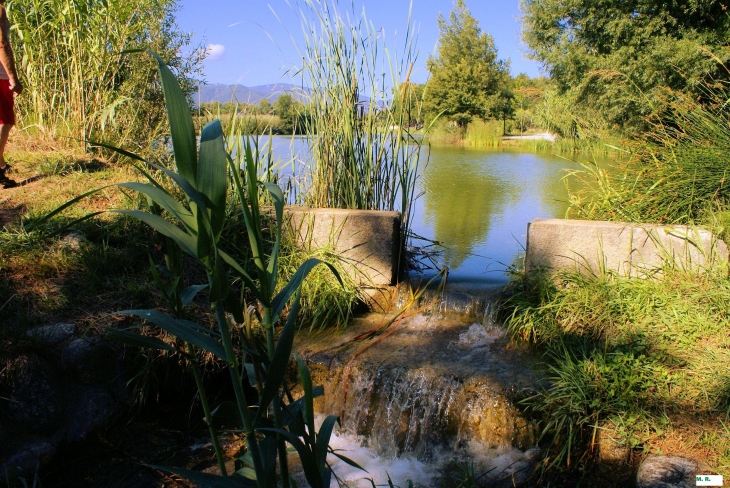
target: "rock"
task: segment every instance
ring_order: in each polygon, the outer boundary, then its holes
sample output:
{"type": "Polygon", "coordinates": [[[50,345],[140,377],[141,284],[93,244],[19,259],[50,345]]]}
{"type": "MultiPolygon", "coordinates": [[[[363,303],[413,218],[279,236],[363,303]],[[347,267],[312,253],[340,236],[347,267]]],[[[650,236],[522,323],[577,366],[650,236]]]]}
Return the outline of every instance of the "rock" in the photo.
{"type": "Polygon", "coordinates": [[[71,407],[70,416],[69,428],[66,436],[66,440],[71,443],[83,440],[91,433],[95,430],[106,427],[117,409],[117,405],[110,394],[105,389],[96,387],[88,389],[79,394],[78,401],[71,407]]]}
{"type": "Polygon", "coordinates": [[[36,328],[27,331],[26,335],[31,338],[36,339],[39,343],[50,346],[58,344],[67,340],[72,337],[76,330],[76,326],[72,324],[59,323],[57,324],[49,325],[36,328]]]}
{"type": "Polygon", "coordinates": [[[81,382],[87,384],[91,384],[97,382],[109,382],[113,377],[113,373],[115,357],[112,348],[108,346],[102,338],[97,336],[85,336],[85,337],[74,339],[62,349],[62,363],[65,369],[75,372],[81,382]]]}
{"type": "Polygon", "coordinates": [[[614,436],[611,428],[599,428],[597,438],[599,449],[599,459],[602,464],[609,464],[613,470],[615,465],[620,464],[627,465],[629,461],[630,451],[629,447],[624,443],[619,442],[614,436]]]}
{"type": "Polygon", "coordinates": [[[696,486],[695,475],[698,466],[695,461],[683,457],[675,456],[649,456],[642,463],[639,468],[637,475],[637,488],[688,488],[696,486]]]}
{"type": "Polygon", "coordinates": [[[61,419],[63,401],[62,392],[55,378],[52,368],[37,358],[31,357],[22,357],[15,360],[9,369],[8,375],[9,381],[9,401],[5,402],[9,415],[19,427],[34,432],[51,432],[57,428],[61,419]]]}
{"type": "Polygon", "coordinates": [[[10,457],[3,465],[0,465],[0,479],[6,479],[21,476],[31,476],[35,474],[39,468],[48,462],[53,456],[56,450],[54,446],[48,442],[43,441],[29,445],[10,457]]]}
{"type": "Polygon", "coordinates": [[[60,246],[67,249],[76,250],[80,249],[81,245],[88,241],[81,233],[73,231],[67,234],[62,238],[60,242],[60,246]]]}

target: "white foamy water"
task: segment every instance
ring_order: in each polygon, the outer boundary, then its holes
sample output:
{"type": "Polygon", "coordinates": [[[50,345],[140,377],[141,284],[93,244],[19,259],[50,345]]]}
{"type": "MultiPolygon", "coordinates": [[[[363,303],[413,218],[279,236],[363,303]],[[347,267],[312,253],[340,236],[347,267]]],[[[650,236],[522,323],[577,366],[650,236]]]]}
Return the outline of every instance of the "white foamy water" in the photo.
{"type": "Polygon", "coordinates": [[[474,323],[469,327],[467,331],[460,334],[458,343],[462,346],[482,347],[490,345],[504,337],[504,329],[492,324],[482,325],[483,324],[474,323]]]}
{"type": "MultiPolygon", "coordinates": [[[[389,478],[396,487],[406,488],[410,480],[416,488],[427,488],[441,486],[440,478],[445,465],[454,459],[455,453],[439,453],[432,461],[425,463],[411,457],[383,458],[367,447],[363,446],[364,438],[341,432],[336,429],[330,440],[330,447],[334,450],[363,467],[366,472],[353,467],[333,455],[328,455],[328,461],[335,475],[331,482],[330,488],[372,488],[373,484],[378,487],[388,487],[389,478]]],[[[469,441],[459,457],[473,467],[478,476],[485,480],[493,480],[496,486],[501,486],[502,482],[523,479],[530,471],[539,453],[539,449],[532,449],[524,452],[509,446],[496,447],[477,441],[469,441]]],[[[299,487],[308,486],[303,473],[298,473],[293,476],[299,487]]],[[[318,429],[325,417],[319,414],[315,420],[318,429]]]]}

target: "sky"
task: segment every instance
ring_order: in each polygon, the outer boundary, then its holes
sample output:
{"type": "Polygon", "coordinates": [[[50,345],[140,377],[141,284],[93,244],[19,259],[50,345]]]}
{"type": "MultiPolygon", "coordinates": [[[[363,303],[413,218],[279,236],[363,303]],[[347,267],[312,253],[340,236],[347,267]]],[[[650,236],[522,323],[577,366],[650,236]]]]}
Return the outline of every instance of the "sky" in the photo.
{"type": "MultiPolygon", "coordinates": [[[[182,31],[194,33],[193,45],[206,45],[210,51],[203,68],[203,76],[207,83],[238,84],[250,86],[278,83],[299,83],[291,74],[302,63],[296,45],[302,45],[302,30],[298,8],[305,0],[181,0],[176,22],[182,31]]],[[[481,29],[492,35],[500,58],[511,60],[511,71],[513,75],[525,73],[532,77],[540,75],[539,63],[525,59],[526,48],[520,41],[519,0],[467,0],[466,5],[479,22],[481,29]]],[[[412,0],[411,25],[417,37],[418,56],[410,80],[421,84],[427,80],[426,58],[435,52],[439,35],[437,18],[440,13],[447,17],[454,6],[453,0],[412,0]]],[[[410,0],[340,0],[340,12],[355,12],[358,16],[363,10],[376,29],[384,33],[386,45],[400,47],[407,28],[410,5],[410,0]]]]}

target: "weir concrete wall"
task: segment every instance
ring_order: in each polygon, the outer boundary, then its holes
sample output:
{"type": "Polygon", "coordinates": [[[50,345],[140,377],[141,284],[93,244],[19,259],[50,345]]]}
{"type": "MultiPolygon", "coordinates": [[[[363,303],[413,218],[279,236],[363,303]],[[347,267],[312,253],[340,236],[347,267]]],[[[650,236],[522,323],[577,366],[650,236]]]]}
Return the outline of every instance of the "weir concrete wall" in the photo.
{"type": "Polygon", "coordinates": [[[383,288],[396,283],[403,259],[400,238],[400,227],[401,217],[400,212],[296,207],[286,207],[285,212],[285,234],[293,236],[298,246],[307,249],[329,248],[338,254],[344,270],[358,283],[364,287],[383,288]]]}
{"type": "Polygon", "coordinates": [[[664,225],[557,219],[536,219],[528,224],[525,267],[526,271],[542,268],[549,270],[570,269],[588,273],[598,273],[603,270],[610,270],[624,276],[638,277],[652,275],[668,265],[681,269],[700,271],[718,263],[728,261],[728,246],[709,231],[695,227],[676,225],[664,225]]]}

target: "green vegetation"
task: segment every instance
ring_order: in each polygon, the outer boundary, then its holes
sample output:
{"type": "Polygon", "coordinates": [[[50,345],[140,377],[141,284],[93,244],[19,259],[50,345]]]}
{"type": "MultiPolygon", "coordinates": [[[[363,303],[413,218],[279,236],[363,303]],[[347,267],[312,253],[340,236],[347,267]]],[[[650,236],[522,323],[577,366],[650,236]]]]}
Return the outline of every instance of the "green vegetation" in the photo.
{"type": "MultiPolygon", "coordinates": [[[[619,277],[611,273],[588,276],[570,272],[562,272],[554,279],[540,274],[522,278],[511,283],[511,294],[504,304],[510,330],[519,338],[534,344],[544,351],[550,386],[543,392],[523,402],[542,419],[543,439],[550,447],[551,464],[584,464],[590,460],[598,429],[606,430],[631,448],[661,452],[664,439],[688,429],[696,429],[685,445],[695,449],[704,437],[721,428],[721,422],[730,412],[729,376],[724,365],[730,360],[726,330],[730,322],[730,314],[725,304],[730,297],[730,285],[725,268],[693,276],[668,267],[657,280],[638,280],[619,277]]],[[[712,468],[726,474],[730,468],[727,447],[715,446],[709,458],[712,468]]]]}
{"type": "Polygon", "coordinates": [[[426,94],[425,109],[432,117],[443,116],[463,128],[476,117],[483,120],[491,116],[503,117],[507,115],[505,107],[510,106],[509,101],[510,97],[508,64],[502,60],[498,60],[492,37],[487,32],[482,32],[476,19],[472,17],[463,0],[457,0],[447,22],[441,14],[438,19],[440,34],[438,49],[438,55],[429,57],[427,67],[431,75],[425,89],[426,94]]]}
{"type": "Polygon", "coordinates": [[[675,96],[685,92],[691,97],[702,96],[702,82],[715,82],[727,79],[727,74],[710,53],[725,62],[730,54],[726,48],[730,20],[721,1],[707,0],[669,3],[655,0],[641,0],[629,2],[606,2],[598,0],[523,0],[523,38],[530,50],[533,58],[543,63],[554,83],[555,95],[564,99],[570,113],[578,119],[596,121],[610,130],[636,134],[646,129],[646,116],[659,114],[675,96]]]}
{"type": "Polygon", "coordinates": [[[730,141],[730,113],[725,105],[726,91],[706,89],[705,94],[714,104],[701,104],[691,99],[678,100],[671,104],[662,124],[655,125],[652,131],[645,135],[643,142],[634,145],[632,158],[618,168],[610,171],[587,166],[585,172],[578,174],[587,189],[571,195],[571,214],[581,218],[676,224],[703,224],[709,226],[722,235],[727,235],[726,221],[730,200],[730,193],[726,184],[728,170],[726,156],[730,141]]]}
{"type": "Polygon", "coordinates": [[[177,7],[174,0],[147,0],[128,2],[122,0],[79,2],[68,0],[9,0],[6,5],[14,25],[12,32],[20,72],[26,86],[24,96],[17,98],[23,126],[35,129],[36,136],[63,137],[70,144],[82,144],[87,140],[113,140],[139,150],[148,150],[150,143],[163,133],[165,120],[160,87],[155,83],[156,69],[154,63],[137,56],[127,56],[123,51],[133,49],[154,49],[175,69],[186,94],[191,94],[194,86],[192,78],[201,60],[202,51],[195,51],[190,58],[180,57],[180,49],[189,44],[190,37],[177,29],[173,18],[177,7]]]}
{"type": "MultiPolygon", "coordinates": [[[[145,195],[149,199],[150,211],[113,210],[140,220],[165,237],[165,259],[168,272],[177,274],[172,284],[165,284],[153,266],[153,274],[174,313],[170,315],[156,310],[128,310],[118,313],[138,316],[177,338],[185,347],[136,333],[139,326],[122,329],[111,328],[106,332],[108,337],[133,346],[168,351],[178,349],[190,358],[222,478],[227,476],[225,462],[212,419],[212,414],[197,361],[198,350],[211,354],[227,364],[236,401],[229,408],[237,413],[237,422],[245,435],[248,451],[237,460],[241,465],[233,476],[241,486],[275,487],[279,476],[283,487],[290,486],[286,442],[295,447],[308,482],[313,487],[328,487],[331,471],[326,465],[329,438],[337,418],[333,416],[326,419],[318,434],[315,429],[313,405],[314,391],[306,364],[298,359],[299,376],[304,396],[295,402],[285,381],[296,327],[302,283],[311,270],[322,261],[310,259],[303,263],[288,282],[276,293],[285,196],[277,184],[257,181],[257,165],[250,145],[244,145],[246,168],[243,172],[225,150],[225,140],[220,122],[214,121],[202,130],[198,155],[193,123],[184,95],[173,74],[160,58],[156,55],[168,110],[177,173],[123,151],[123,155],[145,163],[176,184],[177,188],[172,193],[144,169],[139,170],[149,183],[127,182],[117,186],[145,195]],[[241,212],[249,241],[257,281],[232,257],[219,247],[226,220],[230,170],[238,208],[241,212]],[[185,307],[205,288],[216,317],[217,330],[186,320],[185,307]],[[260,187],[268,191],[274,206],[273,246],[268,253],[261,224],[260,187]],[[205,270],[208,284],[182,288],[183,274],[182,253],[186,254],[205,270]],[[226,270],[229,266],[243,283],[242,295],[234,294],[226,270]],[[256,389],[257,399],[253,404],[245,391],[244,377],[256,389]],[[276,327],[291,297],[293,302],[279,335],[276,327]],[[253,314],[246,303],[251,300],[259,303],[253,314]],[[163,217],[174,219],[178,227],[163,217]],[[242,343],[237,349],[236,339],[242,343]]],[[[217,483],[210,475],[173,468],[161,468],[204,484],[217,483]]],[[[41,223],[87,195],[82,195],[46,216],[41,223]]]]}
{"type": "MultiPolygon", "coordinates": [[[[707,439],[724,430],[730,409],[727,368],[727,340],[729,279],[726,262],[694,275],[667,265],[651,280],[631,280],[606,272],[591,276],[564,272],[554,276],[534,275],[517,279],[511,285],[511,294],[502,305],[510,329],[518,339],[529,342],[545,353],[545,365],[552,384],[538,395],[524,401],[543,421],[543,439],[551,445],[552,464],[589,464],[599,429],[621,439],[626,446],[652,452],[677,451],[671,439],[683,436],[682,451],[702,450],[712,469],[726,475],[730,472],[730,458],[727,443],[708,444],[707,439]]],[[[591,165],[576,173],[583,191],[571,193],[570,215],[590,219],[708,226],[720,236],[727,236],[729,195],[726,188],[727,168],[725,155],[730,144],[725,90],[705,88],[705,100],[700,102],[689,97],[675,100],[662,115],[662,121],[631,146],[631,158],[611,171],[591,165]]]]}
{"type": "Polygon", "coordinates": [[[423,141],[409,130],[409,122],[420,109],[420,103],[410,85],[408,79],[415,57],[410,30],[406,32],[404,45],[399,58],[383,44],[364,14],[356,23],[351,23],[341,16],[335,5],[325,1],[321,6],[312,1],[307,1],[313,19],[305,22],[304,73],[306,84],[312,87],[309,103],[309,114],[305,126],[313,158],[313,171],[309,174],[304,204],[315,207],[384,210],[397,210],[402,213],[403,233],[408,229],[423,141]],[[397,101],[398,110],[391,110],[393,92],[397,101]],[[387,83],[392,84],[392,92],[383,92],[382,87],[387,83]],[[363,102],[362,95],[367,95],[367,102],[363,102]],[[385,53],[387,60],[380,58],[385,53]],[[387,73],[389,80],[383,80],[387,73]]]}

